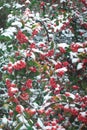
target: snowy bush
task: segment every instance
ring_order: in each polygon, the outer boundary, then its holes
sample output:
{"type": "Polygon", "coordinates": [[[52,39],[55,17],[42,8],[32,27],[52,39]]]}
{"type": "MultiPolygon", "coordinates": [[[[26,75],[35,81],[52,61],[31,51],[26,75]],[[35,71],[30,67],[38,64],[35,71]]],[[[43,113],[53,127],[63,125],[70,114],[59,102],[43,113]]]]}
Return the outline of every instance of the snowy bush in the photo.
{"type": "Polygon", "coordinates": [[[2,45],[0,49],[2,53],[1,54],[1,72],[2,76],[3,86],[5,86],[6,95],[4,97],[4,105],[2,106],[6,111],[1,119],[1,128],[5,130],[60,130],[80,130],[87,129],[87,80],[87,49],[86,28],[87,30],[86,17],[87,13],[86,10],[87,2],[85,1],[77,0],[80,2],[80,6],[83,10],[79,10],[78,4],[79,3],[67,0],[62,0],[58,3],[56,0],[52,0],[51,2],[40,1],[36,2],[36,0],[30,1],[20,1],[21,4],[15,2],[13,5],[14,10],[8,16],[7,24],[10,25],[4,31],[3,28],[0,36],[2,45]]]}

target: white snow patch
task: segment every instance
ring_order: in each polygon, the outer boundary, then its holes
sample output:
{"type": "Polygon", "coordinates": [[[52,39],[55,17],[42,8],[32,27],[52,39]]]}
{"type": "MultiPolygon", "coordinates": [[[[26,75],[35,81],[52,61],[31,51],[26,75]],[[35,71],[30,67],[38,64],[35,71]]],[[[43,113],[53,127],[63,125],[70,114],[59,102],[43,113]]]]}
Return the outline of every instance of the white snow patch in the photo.
{"type": "Polygon", "coordinates": [[[26,124],[28,124],[28,122],[24,117],[22,114],[18,114],[17,116],[20,121],[26,124]]]}
{"type": "Polygon", "coordinates": [[[23,8],[21,7],[25,6],[18,3],[15,4],[16,9],[23,8]]]}
{"type": "Polygon", "coordinates": [[[51,100],[51,95],[50,97],[51,92],[52,91],[48,92],[49,93],[45,96],[44,97],[44,103],[46,103],[50,98],[51,100]]]}
{"type": "Polygon", "coordinates": [[[73,58],[72,61],[72,63],[75,63],[79,61],[79,58],[73,58]]]}
{"type": "Polygon", "coordinates": [[[39,124],[42,129],[46,130],[44,125],[43,124],[43,123],[39,117],[37,123],[39,124]]]}
{"type": "Polygon", "coordinates": [[[75,99],[75,95],[69,92],[65,92],[65,96],[66,94],[69,95],[65,97],[71,97],[69,98],[75,99]]]}
{"type": "Polygon", "coordinates": [[[58,44],[58,47],[63,47],[64,48],[69,46],[69,45],[65,43],[62,43],[58,44]]]}
{"type": "Polygon", "coordinates": [[[10,87],[10,91],[13,92],[19,91],[18,90],[18,88],[16,88],[10,87]]]}
{"type": "Polygon", "coordinates": [[[79,70],[83,68],[83,63],[78,63],[77,68],[77,70],[79,70]]]}
{"type": "Polygon", "coordinates": [[[19,129],[22,130],[27,130],[26,126],[23,124],[23,126],[19,129]]]}
{"type": "Polygon", "coordinates": [[[60,3],[66,2],[66,0],[61,0],[60,3]]]}
{"type": "Polygon", "coordinates": [[[12,23],[12,26],[16,26],[20,28],[22,27],[22,23],[18,21],[16,21],[12,23]]]}
{"type": "Polygon", "coordinates": [[[87,52],[87,46],[85,49],[85,52],[87,52]]]}
{"type": "Polygon", "coordinates": [[[6,125],[8,122],[8,120],[5,115],[2,119],[2,124],[6,125]]]}
{"type": "Polygon", "coordinates": [[[67,70],[67,68],[66,67],[62,67],[62,68],[56,70],[55,72],[59,72],[62,71],[66,72],[67,70]]]}
{"type": "Polygon", "coordinates": [[[2,36],[6,36],[10,38],[12,38],[13,35],[14,37],[14,33],[18,31],[17,30],[15,27],[9,27],[9,28],[5,30],[5,31],[2,35],[2,36]]]}
{"type": "Polygon", "coordinates": [[[82,53],[80,52],[84,52],[84,49],[83,48],[79,48],[78,51],[78,52],[82,53]]]}
{"type": "Polygon", "coordinates": [[[87,115],[86,112],[80,112],[80,114],[84,117],[87,115]]]}

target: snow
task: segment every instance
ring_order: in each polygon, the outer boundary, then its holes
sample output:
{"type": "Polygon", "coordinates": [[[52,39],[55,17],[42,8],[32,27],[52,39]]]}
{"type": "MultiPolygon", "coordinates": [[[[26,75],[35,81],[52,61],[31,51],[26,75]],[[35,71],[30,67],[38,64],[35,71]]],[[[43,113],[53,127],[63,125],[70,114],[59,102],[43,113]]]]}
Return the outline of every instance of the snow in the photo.
{"type": "Polygon", "coordinates": [[[38,104],[34,102],[33,105],[33,106],[35,109],[39,108],[39,105],[38,104]]]}
{"type": "Polygon", "coordinates": [[[72,61],[72,63],[75,63],[79,61],[79,58],[77,56],[77,52],[70,52],[70,58],[72,61]]]}
{"type": "Polygon", "coordinates": [[[6,125],[8,122],[8,120],[5,115],[2,119],[2,124],[6,125]]]}
{"type": "Polygon", "coordinates": [[[66,67],[62,67],[62,68],[55,70],[55,72],[59,72],[62,71],[66,72],[67,70],[67,68],[66,67]]]}
{"type": "Polygon", "coordinates": [[[66,129],[61,126],[58,126],[57,130],[64,130],[66,129]]]}
{"type": "Polygon", "coordinates": [[[14,33],[18,31],[17,30],[15,27],[8,27],[10,28],[6,29],[4,33],[2,33],[2,36],[6,36],[12,39],[12,36],[14,36],[14,33]]]}
{"type": "Polygon", "coordinates": [[[6,47],[4,43],[1,43],[0,46],[0,50],[1,48],[4,52],[6,49],[6,47]]]}
{"type": "Polygon", "coordinates": [[[70,104],[70,107],[75,107],[75,104],[70,104]]]}
{"type": "MultiPolygon", "coordinates": [[[[75,95],[69,92],[65,92],[65,95],[69,95],[66,97],[69,97],[73,99],[75,99],[75,95]]],[[[67,105],[68,105],[68,104],[67,103],[67,105]]]]}
{"type": "Polygon", "coordinates": [[[63,107],[65,108],[69,108],[69,104],[67,104],[63,107]]]}
{"type": "Polygon", "coordinates": [[[87,38],[87,32],[82,35],[86,38],[87,38]]]}
{"type": "Polygon", "coordinates": [[[9,8],[11,7],[11,5],[6,3],[6,4],[3,5],[9,8]]]}
{"type": "Polygon", "coordinates": [[[16,26],[20,28],[22,27],[22,23],[18,21],[16,21],[12,23],[12,26],[16,26]]]}
{"type": "Polygon", "coordinates": [[[39,117],[37,122],[42,129],[46,130],[44,125],[43,124],[43,123],[39,117]]]}
{"type": "Polygon", "coordinates": [[[27,130],[26,126],[23,124],[23,126],[19,129],[22,130],[27,130]]]}
{"type": "Polygon", "coordinates": [[[79,61],[79,58],[72,58],[72,63],[75,63],[79,61]]]}
{"type": "Polygon", "coordinates": [[[44,53],[38,49],[33,48],[33,50],[32,48],[33,52],[36,52],[42,54],[44,53]]]}
{"type": "Polygon", "coordinates": [[[60,3],[66,2],[66,0],[61,0],[60,3]]]}
{"type": "Polygon", "coordinates": [[[9,14],[8,17],[7,22],[10,22],[12,21],[17,17],[12,15],[12,14],[9,14]]]}
{"type": "Polygon", "coordinates": [[[51,95],[50,97],[51,92],[52,91],[48,92],[49,93],[45,96],[44,97],[44,103],[46,103],[50,98],[51,100],[51,95]]]}
{"type": "Polygon", "coordinates": [[[85,47],[84,51],[87,52],[87,47],[85,47]]]}
{"type": "Polygon", "coordinates": [[[18,90],[18,88],[16,88],[10,87],[10,91],[13,92],[19,91],[18,90]]]}
{"type": "Polygon", "coordinates": [[[80,112],[80,114],[84,117],[87,115],[86,112],[80,112]]]}
{"type": "Polygon", "coordinates": [[[58,47],[63,47],[64,48],[70,46],[66,43],[60,43],[59,42],[58,47]]]}
{"type": "Polygon", "coordinates": [[[32,52],[31,51],[31,56],[35,61],[36,58],[34,53],[32,52]]]}
{"type": "Polygon", "coordinates": [[[24,117],[24,115],[20,114],[17,115],[17,116],[20,121],[26,124],[28,124],[28,122],[24,117]]]}
{"type": "MultiPolygon", "coordinates": [[[[6,29],[4,33],[1,34],[4,36],[8,36],[9,38],[13,38],[16,33],[18,28],[21,28],[21,30],[26,32],[27,30],[27,33],[31,34],[30,36],[29,34],[29,39],[33,41],[28,41],[31,43],[35,42],[34,41],[33,38],[31,38],[33,25],[35,25],[36,19],[40,19],[40,14],[38,13],[37,12],[34,16],[34,12],[29,12],[25,17],[25,14],[22,18],[22,15],[20,20],[19,18],[14,18],[17,16],[13,16],[11,13],[8,17],[8,22],[12,23],[11,26],[13,27],[8,27],[10,28],[6,29]],[[24,27],[23,29],[22,26],[22,22],[24,22],[24,27]],[[21,19],[24,20],[21,22],[19,21],[21,21],[21,19]],[[17,29],[15,28],[18,27],[17,29]],[[26,23],[25,21],[26,19],[26,23]]],[[[42,92],[41,89],[41,85],[37,90],[36,88],[28,90],[30,91],[30,97],[29,101],[30,105],[31,106],[35,109],[42,108],[42,109],[50,106],[52,102],[49,101],[52,97],[53,96],[52,91],[47,83],[49,82],[49,78],[41,79],[42,77],[42,72],[41,75],[35,77],[36,79],[36,81],[40,79],[42,80],[40,81],[46,81],[47,88],[42,92]],[[43,102],[40,107],[36,102],[35,102],[39,94],[43,94],[41,95],[43,98],[43,102]]],[[[53,33],[51,29],[47,31],[49,31],[49,37],[53,39],[51,40],[54,40],[54,36],[57,30],[60,29],[63,24],[62,25],[63,20],[63,15],[59,15],[58,18],[58,20],[60,20],[62,21],[61,23],[60,21],[58,26],[55,26],[56,20],[56,19],[55,19],[51,21],[47,18],[41,19],[44,23],[49,22],[54,30],[54,32],[53,33]]],[[[79,47],[78,52],[72,52],[68,53],[70,54],[69,58],[71,58],[72,62],[72,63],[77,63],[77,66],[77,70],[78,70],[82,69],[83,65],[83,63],[78,63],[77,62],[79,61],[78,54],[79,53],[87,52],[87,47],[84,47],[84,49],[79,47]]],[[[57,78],[55,72],[57,72],[63,71],[65,72],[67,71],[67,67],[63,67],[59,69],[56,70],[54,68],[54,66],[52,66],[57,64],[57,62],[58,61],[54,60],[54,56],[50,58],[48,58],[48,61],[51,61],[52,64],[50,64],[52,71],[54,75],[51,75],[57,79],[57,78]]],[[[32,50],[31,55],[29,58],[36,60],[38,59],[36,56],[37,52],[39,54],[46,54],[46,51],[46,49],[50,48],[50,47],[43,49],[44,47],[36,49],[34,49],[26,48],[30,50],[26,50],[29,51],[31,51],[32,50]],[[45,51],[41,51],[40,49],[42,49],[45,50],[45,51]]],[[[38,114],[39,116],[37,120],[37,123],[40,125],[41,129],[45,130],[50,129],[53,127],[51,126],[47,126],[45,127],[43,123],[44,122],[43,118],[44,120],[43,116],[38,114]]],[[[27,116],[23,115],[24,113],[20,114],[22,115],[18,114],[17,116],[19,120],[19,121],[23,123],[23,126],[19,129],[22,130],[26,129],[26,128],[24,124],[28,124],[29,125],[27,120],[24,118],[27,116]]],[[[75,99],[75,95],[71,93],[67,92],[66,92],[64,95],[66,94],[67,100],[68,102],[68,99],[69,97],[73,99],[75,99]]],[[[70,46],[66,43],[58,43],[57,46],[59,47],[66,48],[70,46]]],[[[72,33],[67,30],[67,32],[63,31],[64,36],[67,37],[71,37],[73,36],[72,33]]],[[[67,104],[63,107],[67,108],[72,107],[74,108],[75,106],[75,104],[68,104],[64,102],[63,103],[67,104]]],[[[9,123],[8,122],[8,119],[4,116],[2,119],[2,123],[5,124],[9,123]]],[[[21,54],[21,56],[23,55],[24,60],[26,56],[26,52],[23,50],[19,50],[21,54]]],[[[21,6],[22,7],[24,6],[17,3],[15,7],[14,5],[15,8],[20,10],[21,6]]],[[[60,125],[59,124],[58,128],[54,128],[54,129],[59,130],[66,130],[60,125]]],[[[61,102],[62,98],[62,93],[60,97],[60,95],[54,95],[54,98],[58,96],[58,98],[61,102]]],[[[2,45],[1,43],[0,48],[5,51],[6,49],[6,48],[3,43],[2,45]]],[[[18,91],[18,89],[16,88],[11,87],[11,92],[18,91]]],[[[57,88],[55,88],[55,90],[59,90],[62,86],[58,86],[58,84],[57,83],[57,88]]],[[[80,112],[81,115],[85,116],[86,114],[86,112],[80,112]]],[[[80,47],[82,47],[84,46],[80,44],[82,43],[76,43],[76,45],[80,45],[80,47]]],[[[41,26],[35,26],[35,28],[41,29],[41,26]]],[[[39,46],[41,43],[39,42],[35,45],[41,47],[39,46]]],[[[61,4],[63,2],[66,2],[66,0],[61,0],[61,4]]],[[[69,76],[65,77],[64,81],[70,79],[66,78],[69,76]]],[[[15,64],[21,62],[16,59],[18,61],[14,63],[15,64]]],[[[87,35],[87,33],[86,33],[82,35],[84,35],[85,38],[87,35]]],[[[43,38],[44,41],[43,42],[45,46],[45,38],[43,38]]],[[[44,62],[44,61],[38,62],[46,64],[44,62]]],[[[65,89],[63,93],[66,91],[66,87],[63,89],[65,89]]],[[[34,130],[38,130],[34,127],[33,125],[34,130]]],[[[55,7],[57,7],[57,5],[52,5],[55,7]]],[[[56,49],[56,53],[58,51],[59,53],[58,49],[56,49]]],[[[48,71],[49,73],[50,71],[50,66],[48,71]]],[[[19,96],[21,92],[17,95],[18,96],[19,96]]],[[[25,2],[29,2],[28,0],[25,2]]],[[[36,113],[36,115],[34,117],[38,115],[36,113]]],[[[62,59],[62,57],[59,58],[62,59]]],[[[49,62],[47,62],[47,63],[51,63],[49,62]]],[[[18,77],[19,76],[15,77],[18,78],[18,77]]],[[[20,79],[21,78],[17,79],[20,80],[20,79]]],[[[55,49],[55,44],[54,47],[55,49]]],[[[68,22],[67,20],[66,22],[68,22]]],[[[49,46],[48,44],[47,46],[49,46]]],[[[23,78],[25,78],[24,76],[23,78]]],[[[54,127],[56,127],[55,125],[54,127]]],[[[83,30],[82,31],[83,33],[83,30]]]]}
{"type": "Polygon", "coordinates": [[[77,70],[79,70],[83,68],[83,63],[78,63],[77,68],[77,70]]]}
{"type": "Polygon", "coordinates": [[[17,10],[18,9],[19,9],[23,7],[25,5],[22,5],[18,3],[17,3],[15,4],[14,4],[17,10]]]}
{"type": "Polygon", "coordinates": [[[70,97],[73,99],[75,99],[75,95],[71,93],[70,92],[70,97]]]}
{"type": "Polygon", "coordinates": [[[80,48],[79,47],[78,52],[82,53],[80,52],[84,52],[84,48],[80,48]]]}

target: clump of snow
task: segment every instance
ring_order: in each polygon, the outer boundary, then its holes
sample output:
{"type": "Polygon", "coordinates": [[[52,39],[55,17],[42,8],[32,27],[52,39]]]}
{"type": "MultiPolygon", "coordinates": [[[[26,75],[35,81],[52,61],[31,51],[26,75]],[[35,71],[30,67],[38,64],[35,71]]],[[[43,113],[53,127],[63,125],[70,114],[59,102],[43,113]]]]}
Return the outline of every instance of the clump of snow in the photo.
{"type": "Polygon", "coordinates": [[[86,112],[80,112],[80,114],[84,117],[87,115],[86,112]]]}
{"type": "Polygon", "coordinates": [[[23,8],[21,7],[25,6],[18,3],[14,4],[15,8],[18,9],[23,8]]]}
{"type": "Polygon", "coordinates": [[[84,49],[83,48],[79,48],[78,51],[78,52],[82,53],[80,52],[84,52],[84,49]]]}
{"type": "Polygon", "coordinates": [[[66,72],[67,70],[67,68],[65,67],[63,67],[58,69],[54,72],[59,72],[63,71],[66,72]]]}
{"type": "Polygon", "coordinates": [[[66,43],[61,43],[57,45],[59,46],[57,47],[63,47],[64,48],[70,46],[66,43]]]}
{"type": "Polygon", "coordinates": [[[43,123],[39,117],[37,122],[42,129],[46,130],[44,125],[43,124],[43,123]]]}
{"type": "Polygon", "coordinates": [[[66,0],[61,0],[60,3],[66,2],[66,0]]]}
{"type": "Polygon", "coordinates": [[[79,61],[79,58],[72,58],[72,63],[75,63],[79,61]]]}
{"type": "Polygon", "coordinates": [[[20,28],[22,27],[22,23],[18,21],[16,21],[12,23],[12,26],[16,26],[20,28]]]}
{"type": "Polygon", "coordinates": [[[8,27],[10,28],[6,29],[4,33],[2,33],[2,36],[5,36],[10,38],[11,39],[13,38],[11,37],[15,35],[13,34],[18,31],[17,30],[15,27],[8,27]]]}
{"type": "Polygon", "coordinates": [[[6,125],[8,122],[8,120],[5,115],[2,119],[2,124],[6,125]]]}
{"type": "Polygon", "coordinates": [[[75,63],[79,61],[79,59],[77,55],[77,52],[70,52],[70,58],[73,64],[74,63],[75,63]]]}
{"type": "Polygon", "coordinates": [[[66,96],[71,98],[74,99],[75,99],[75,95],[69,92],[65,92],[65,94],[66,96]]]}
{"type": "Polygon", "coordinates": [[[28,122],[24,117],[24,115],[20,114],[17,115],[17,116],[20,121],[26,124],[28,124],[28,122]]]}
{"type": "Polygon", "coordinates": [[[23,124],[23,126],[19,129],[22,130],[27,130],[26,126],[23,124]]]}
{"type": "Polygon", "coordinates": [[[77,70],[79,70],[83,68],[83,63],[78,63],[77,68],[77,70]]]}

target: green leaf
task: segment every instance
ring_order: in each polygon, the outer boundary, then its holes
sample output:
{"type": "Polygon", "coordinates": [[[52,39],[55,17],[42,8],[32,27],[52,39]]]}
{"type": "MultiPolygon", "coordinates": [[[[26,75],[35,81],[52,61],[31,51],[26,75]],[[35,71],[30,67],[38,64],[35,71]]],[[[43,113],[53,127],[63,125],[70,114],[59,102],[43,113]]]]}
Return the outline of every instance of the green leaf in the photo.
{"type": "Polygon", "coordinates": [[[70,97],[68,97],[69,102],[73,102],[73,99],[70,97]]]}
{"type": "Polygon", "coordinates": [[[26,49],[27,48],[27,44],[21,44],[21,49],[26,49]]]}
{"type": "Polygon", "coordinates": [[[54,47],[54,42],[52,40],[50,48],[51,49],[55,48],[54,47]]]}
{"type": "Polygon", "coordinates": [[[18,130],[22,127],[23,123],[19,123],[16,127],[15,130],[18,130]]]}
{"type": "Polygon", "coordinates": [[[19,48],[15,45],[13,45],[13,49],[17,51],[18,49],[19,48]]]}
{"type": "Polygon", "coordinates": [[[15,62],[14,57],[11,57],[9,58],[12,63],[14,63],[15,62]]]}
{"type": "Polygon", "coordinates": [[[0,37],[0,41],[2,42],[6,41],[10,41],[11,40],[10,37],[2,35],[0,37]]]}
{"type": "Polygon", "coordinates": [[[36,72],[31,72],[29,73],[29,77],[32,79],[40,74],[39,73],[38,71],[36,72]]]}
{"type": "Polygon", "coordinates": [[[62,101],[66,101],[67,100],[65,96],[63,94],[62,96],[62,101]]]}
{"type": "Polygon", "coordinates": [[[34,130],[32,127],[28,126],[27,125],[27,130],[34,130]]]}
{"type": "Polygon", "coordinates": [[[30,60],[30,62],[29,60],[27,64],[31,67],[31,66],[35,67],[39,67],[39,63],[33,60],[30,60]]]}

